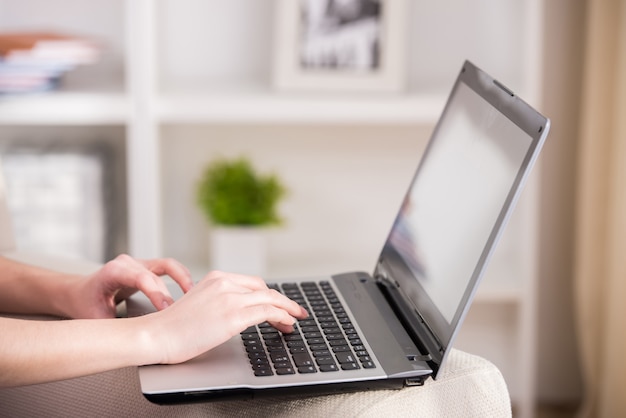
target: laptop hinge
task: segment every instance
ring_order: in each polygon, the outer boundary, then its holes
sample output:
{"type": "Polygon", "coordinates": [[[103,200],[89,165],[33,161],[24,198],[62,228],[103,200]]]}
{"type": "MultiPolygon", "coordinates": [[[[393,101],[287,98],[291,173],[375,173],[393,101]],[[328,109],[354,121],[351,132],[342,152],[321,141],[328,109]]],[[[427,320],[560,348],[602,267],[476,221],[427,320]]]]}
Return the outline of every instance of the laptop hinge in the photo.
{"type": "Polygon", "coordinates": [[[399,288],[398,284],[387,276],[385,271],[380,263],[376,269],[374,277],[380,289],[399,319],[405,329],[422,354],[421,359],[425,360],[433,370],[436,375],[445,351],[442,345],[419,312],[410,304],[406,301],[399,288]]]}

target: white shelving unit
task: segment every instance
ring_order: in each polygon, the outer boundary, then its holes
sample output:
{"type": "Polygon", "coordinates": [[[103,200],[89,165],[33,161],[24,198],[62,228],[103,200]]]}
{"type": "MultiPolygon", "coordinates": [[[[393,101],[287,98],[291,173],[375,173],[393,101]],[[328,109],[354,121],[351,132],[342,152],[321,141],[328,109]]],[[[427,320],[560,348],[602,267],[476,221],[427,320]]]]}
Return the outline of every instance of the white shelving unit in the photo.
{"type": "MultiPolygon", "coordinates": [[[[0,30],[46,28],[86,34],[102,39],[108,50],[103,63],[71,74],[61,91],[33,96],[0,97],[0,132],[15,132],[16,126],[45,137],[50,126],[83,130],[104,126],[121,127],[126,147],[129,252],[137,257],[174,256],[194,265],[206,266],[206,227],[193,202],[193,186],[204,164],[215,155],[248,154],[263,168],[274,169],[284,176],[292,193],[284,208],[288,225],[271,233],[271,275],[328,273],[341,269],[371,269],[391,221],[462,61],[468,57],[536,106],[541,100],[542,0],[504,1],[497,0],[430,2],[411,0],[409,11],[407,89],[400,94],[317,94],[277,93],[271,85],[274,1],[164,0],[90,0],[57,0],[52,6],[46,0],[0,0],[0,30]]],[[[536,245],[537,213],[536,171],[522,198],[499,247],[456,346],[489,358],[500,367],[509,385],[517,416],[532,416],[534,378],[536,245]]]]}

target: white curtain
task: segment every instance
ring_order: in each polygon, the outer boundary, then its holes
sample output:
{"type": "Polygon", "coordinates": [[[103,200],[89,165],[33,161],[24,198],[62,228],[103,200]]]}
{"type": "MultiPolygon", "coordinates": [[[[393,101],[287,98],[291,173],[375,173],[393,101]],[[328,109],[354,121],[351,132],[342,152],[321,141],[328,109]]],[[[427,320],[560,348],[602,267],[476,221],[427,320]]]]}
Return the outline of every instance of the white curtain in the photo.
{"type": "Polygon", "coordinates": [[[626,0],[589,0],[587,4],[586,38],[583,83],[580,154],[578,163],[575,272],[575,296],[577,327],[584,381],[584,400],[579,415],[583,417],[626,417],[626,0]]]}

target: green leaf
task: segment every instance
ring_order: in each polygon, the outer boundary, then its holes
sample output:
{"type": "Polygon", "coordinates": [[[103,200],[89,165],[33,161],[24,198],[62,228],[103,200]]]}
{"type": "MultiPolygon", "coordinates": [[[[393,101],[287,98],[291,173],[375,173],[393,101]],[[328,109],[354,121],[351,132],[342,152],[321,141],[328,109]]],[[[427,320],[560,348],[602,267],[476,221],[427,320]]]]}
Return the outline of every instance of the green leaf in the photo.
{"type": "Polygon", "coordinates": [[[257,174],[248,159],[241,157],[235,160],[218,159],[209,164],[198,183],[197,192],[197,203],[210,222],[221,225],[262,226],[280,224],[282,220],[277,212],[277,204],[286,195],[286,190],[276,175],[268,175],[264,176],[257,174]]]}

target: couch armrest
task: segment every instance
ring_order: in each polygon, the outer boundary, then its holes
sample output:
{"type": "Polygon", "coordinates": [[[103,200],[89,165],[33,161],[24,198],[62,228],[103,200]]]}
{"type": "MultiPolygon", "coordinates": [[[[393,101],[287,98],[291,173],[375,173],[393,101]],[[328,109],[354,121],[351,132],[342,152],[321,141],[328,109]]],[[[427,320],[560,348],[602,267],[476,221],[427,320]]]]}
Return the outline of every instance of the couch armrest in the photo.
{"type": "Polygon", "coordinates": [[[284,400],[275,398],[259,399],[251,401],[233,401],[171,406],[159,406],[148,402],[141,394],[136,368],[127,368],[66,381],[0,390],[0,402],[2,413],[8,416],[55,417],[78,416],[126,416],[154,418],[176,416],[194,417],[289,416],[305,413],[307,417],[349,416],[372,417],[388,416],[439,417],[511,417],[511,407],[509,394],[502,375],[493,364],[482,358],[453,349],[437,381],[430,379],[422,387],[410,387],[398,390],[386,390],[284,400]]]}

